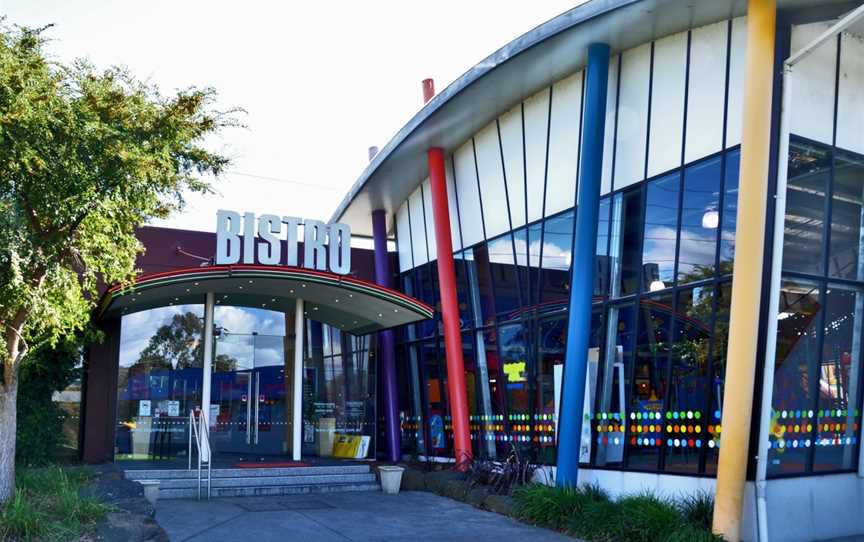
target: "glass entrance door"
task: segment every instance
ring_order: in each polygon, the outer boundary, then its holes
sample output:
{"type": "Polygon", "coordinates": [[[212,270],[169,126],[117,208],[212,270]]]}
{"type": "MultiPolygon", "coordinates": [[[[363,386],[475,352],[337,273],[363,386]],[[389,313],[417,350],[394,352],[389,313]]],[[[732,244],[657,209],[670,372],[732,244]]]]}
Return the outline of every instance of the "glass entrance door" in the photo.
{"type": "Polygon", "coordinates": [[[212,374],[210,406],[211,442],[215,454],[233,455],[245,460],[288,453],[291,436],[289,432],[290,396],[290,382],[286,384],[285,371],[284,336],[231,333],[221,329],[216,341],[212,374]]]}

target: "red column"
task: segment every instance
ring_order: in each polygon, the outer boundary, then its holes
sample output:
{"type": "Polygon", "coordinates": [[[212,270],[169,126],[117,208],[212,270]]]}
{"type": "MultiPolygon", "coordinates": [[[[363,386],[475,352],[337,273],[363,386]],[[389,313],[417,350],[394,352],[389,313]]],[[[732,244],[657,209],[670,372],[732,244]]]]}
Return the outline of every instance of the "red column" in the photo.
{"type": "Polygon", "coordinates": [[[428,152],[428,161],[437,251],[437,265],[439,278],[441,305],[445,344],[449,401],[454,437],[454,454],[458,469],[465,470],[472,457],[472,453],[469,432],[469,421],[459,313],[456,288],[455,272],[449,215],[445,170],[444,151],[439,148],[431,148],[428,152]]]}

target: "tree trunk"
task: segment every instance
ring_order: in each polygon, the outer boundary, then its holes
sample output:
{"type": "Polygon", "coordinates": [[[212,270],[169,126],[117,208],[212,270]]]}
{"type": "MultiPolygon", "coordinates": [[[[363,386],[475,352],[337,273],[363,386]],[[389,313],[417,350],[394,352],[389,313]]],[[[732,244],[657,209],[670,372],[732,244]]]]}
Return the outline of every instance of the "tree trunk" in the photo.
{"type": "Polygon", "coordinates": [[[0,385],[0,504],[4,503],[14,495],[15,485],[15,461],[17,417],[17,378],[4,386],[0,385]]]}

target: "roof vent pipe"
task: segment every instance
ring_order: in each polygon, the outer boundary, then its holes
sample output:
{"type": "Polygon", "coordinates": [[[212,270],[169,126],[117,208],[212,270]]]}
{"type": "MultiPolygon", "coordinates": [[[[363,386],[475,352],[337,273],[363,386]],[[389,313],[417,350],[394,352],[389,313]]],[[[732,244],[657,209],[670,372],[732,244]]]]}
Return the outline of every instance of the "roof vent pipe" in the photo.
{"type": "Polygon", "coordinates": [[[423,100],[424,104],[428,103],[435,95],[434,82],[433,78],[427,78],[422,81],[423,95],[423,100]]]}
{"type": "Polygon", "coordinates": [[[380,149],[376,146],[370,146],[368,149],[368,160],[371,162],[378,153],[380,149]]]}

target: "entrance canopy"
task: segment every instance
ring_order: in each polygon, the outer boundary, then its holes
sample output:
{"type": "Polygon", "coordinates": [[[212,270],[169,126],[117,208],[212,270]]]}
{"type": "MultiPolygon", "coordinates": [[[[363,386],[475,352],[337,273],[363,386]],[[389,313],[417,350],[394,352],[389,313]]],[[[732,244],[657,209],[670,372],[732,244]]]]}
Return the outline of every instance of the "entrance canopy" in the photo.
{"type": "Polygon", "coordinates": [[[203,303],[206,292],[214,292],[217,304],[261,308],[289,313],[294,310],[296,299],[304,299],[304,309],[309,318],[331,325],[346,332],[359,335],[431,318],[434,310],[424,303],[394,290],[388,289],[367,281],[332,273],[294,267],[251,265],[229,265],[181,269],[169,272],[141,275],[129,286],[116,285],[105,293],[99,307],[99,316],[121,315],[164,306],[203,303]]]}

